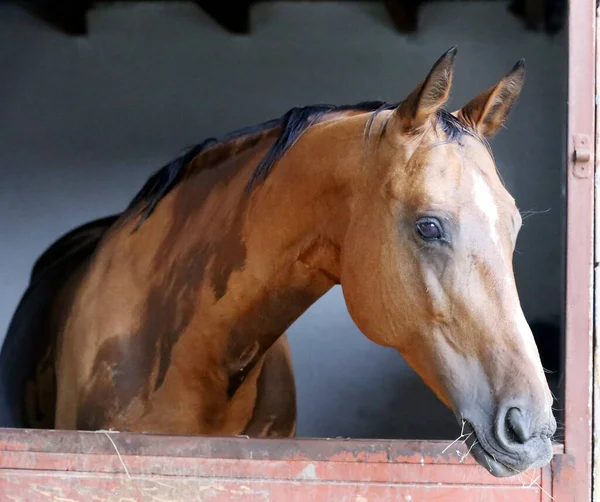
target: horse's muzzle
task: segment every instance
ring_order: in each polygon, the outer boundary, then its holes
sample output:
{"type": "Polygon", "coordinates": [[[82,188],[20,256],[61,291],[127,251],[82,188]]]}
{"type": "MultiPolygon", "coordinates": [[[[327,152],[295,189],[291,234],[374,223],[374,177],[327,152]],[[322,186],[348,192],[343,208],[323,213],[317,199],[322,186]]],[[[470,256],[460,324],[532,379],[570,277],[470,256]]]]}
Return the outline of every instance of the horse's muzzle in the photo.
{"type": "Polygon", "coordinates": [[[496,414],[496,418],[491,425],[483,416],[476,416],[462,415],[465,421],[463,430],[469,450],[478,463],[496,477],[506,477],[518,474],[526,470],[541,467],[549,463],[552,458],[552,444],[551,439],[556,429],[556,421],[552,415],[542,420],[537,420],[521,408],[514,406],[502,407],[496,414]]]}

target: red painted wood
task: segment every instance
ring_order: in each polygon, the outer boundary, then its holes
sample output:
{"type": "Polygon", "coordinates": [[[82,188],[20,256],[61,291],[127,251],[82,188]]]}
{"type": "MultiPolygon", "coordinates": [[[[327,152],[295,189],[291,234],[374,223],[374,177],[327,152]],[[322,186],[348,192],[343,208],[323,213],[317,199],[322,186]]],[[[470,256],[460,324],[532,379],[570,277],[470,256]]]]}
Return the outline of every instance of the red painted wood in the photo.
{"type": "MultiPolygon", "coordinates": [[[[305,479],[307,471],[317,479],[347,482],[361,480],[372,482],[387,482],[391,480],[400,480],[404,483],[433,483],[483,485],[499,484],[483,468],[473,464],[422,464],[413,462],[371,463],[322,461],[267,460],[201,459],[196,458],[150,457],[103,455],[83,455],[75,456],[62,453],[19,453],[11,452],[0,455],[0,469],[20,469],[74,472],[121,473],[126,465],[129,474],[210,477],[225,477],[235,475],[236,478],[247,479],[255,477],[262,477],[275,480],[292,479],[305,479]]],[[[541,475],[540,470],[534,470],[519,477],[511,477],[500,483],[507,486],[519,486],[530,483],[541,475]]]]}
{"type": "MultiPolygon", "coordinates": [[[[301,439],[288,440],[166,436],[121,433],[13,430],[0,429],[0,488],[1,500],[122,500],[275,500],[295,501],[441,500],[466,502],[523,501],[549,502],[552,489],[550,469],[533,470],[518,477],[500,479],[492,476],[469,457],[462,460],[467,448],[461,443],[409,441],[319,440],[301,439]]],[[[555,451],[561,457],[562,451],[559,445],[555,451]]]]}
{"type": "Polygon", "coordinates": [[[275,483],[271,480],[252,479],[243,481],[228,478],[144,477],[134,476],[130,479],[125,476],[98,474],[62,476],[45,472],[31,471],[24,473],[13,471],[0,471],[0,491],[9,500],[33,502],[40,500],[72,501],[87,500],[107,501],[156,500],[175,500],[186,501],[197,500],[218,502],[240,501],[249,502],[260,501],[311,502],[428,501],[433,500],[441,502],[537,502],[541,500],[538,488],[526,486],[474,486],[410,485],[389,482],[373,484],[361,482],[350,483],[328,482],[317,480],[306,480],[299,482],[289,480],[275,483]]]}

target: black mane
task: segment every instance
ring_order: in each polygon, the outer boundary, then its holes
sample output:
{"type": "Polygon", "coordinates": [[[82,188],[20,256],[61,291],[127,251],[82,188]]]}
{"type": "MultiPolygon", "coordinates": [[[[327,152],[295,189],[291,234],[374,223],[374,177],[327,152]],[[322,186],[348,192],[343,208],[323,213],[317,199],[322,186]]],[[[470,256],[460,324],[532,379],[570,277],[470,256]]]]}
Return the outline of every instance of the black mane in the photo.
{"type": "MultiPolygon", "coordinates": [[[[247,185],[248,192],[257,181],[266,179],[275,163],[289,150],[308,128],[329,113],[348,111],[358,111],[375,112],[370,124],[378,112],[394,109],[398,104],[381,101],[369,101],[351,105],[336,106],[324,104],[293,108],[281,117],[235,131],[220,138],[209,138],[191,148],[185,153],[163,167],[150,177],[126,209],[131,210],[137,206],[142,216],[137,224],[136,229],[150,216],[158,204],[181,180],[186,167],[199,153],[212,146],[221,145],[233,140],[279,127],[281,131],[280,135],[256,167],[247,185]]],[[[458,119],[445,110],[441,110],[438,114],[438,121],[450,140],[455,140],[468,132],[458,119]]]]}

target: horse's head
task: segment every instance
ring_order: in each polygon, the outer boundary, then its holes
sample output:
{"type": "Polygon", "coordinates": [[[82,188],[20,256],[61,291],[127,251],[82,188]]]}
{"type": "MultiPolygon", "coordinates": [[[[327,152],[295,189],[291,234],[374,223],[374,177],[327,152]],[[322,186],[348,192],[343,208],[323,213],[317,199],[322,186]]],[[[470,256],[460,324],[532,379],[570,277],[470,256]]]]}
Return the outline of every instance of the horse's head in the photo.
{"type": "Polygon", "coordinates": [[[552,397],[545,378],[535,342],[521,308],[511,262],[522,219],[513,200],[498,177],[494,161],[485,140],[500,127],[520,91],[525,74],[522,61],[495,86],[481,94],[452,115],[442,109],[450,90],[455,49],[449,51],[439,59],[423,82],[393,111],[380,113],[373,129],[378,148],[370,150],[351,203],[352,211],[342,250],[340,278],[350,314],[364,333],[375,342],[397,349],[443,402],[454,411],[477,461],[496,476],[506,476],[548,463],[552,455],[551,439],[556,427],[551,408],[552,397]]]}

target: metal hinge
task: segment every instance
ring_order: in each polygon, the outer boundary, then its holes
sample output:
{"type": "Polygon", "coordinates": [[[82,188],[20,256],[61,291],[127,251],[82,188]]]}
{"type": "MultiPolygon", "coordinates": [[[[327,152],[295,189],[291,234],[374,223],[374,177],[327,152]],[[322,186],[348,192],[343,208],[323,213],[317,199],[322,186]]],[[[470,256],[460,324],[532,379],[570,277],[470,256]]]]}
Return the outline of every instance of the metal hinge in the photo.
{"type": "Polygon", "coordinates": [[[593,172],[592,151],[590,145],[589,135],[584,134],[575,134],[573,137],[573,175],[578,178],[587,178],[591,176],[593,172]]]}

